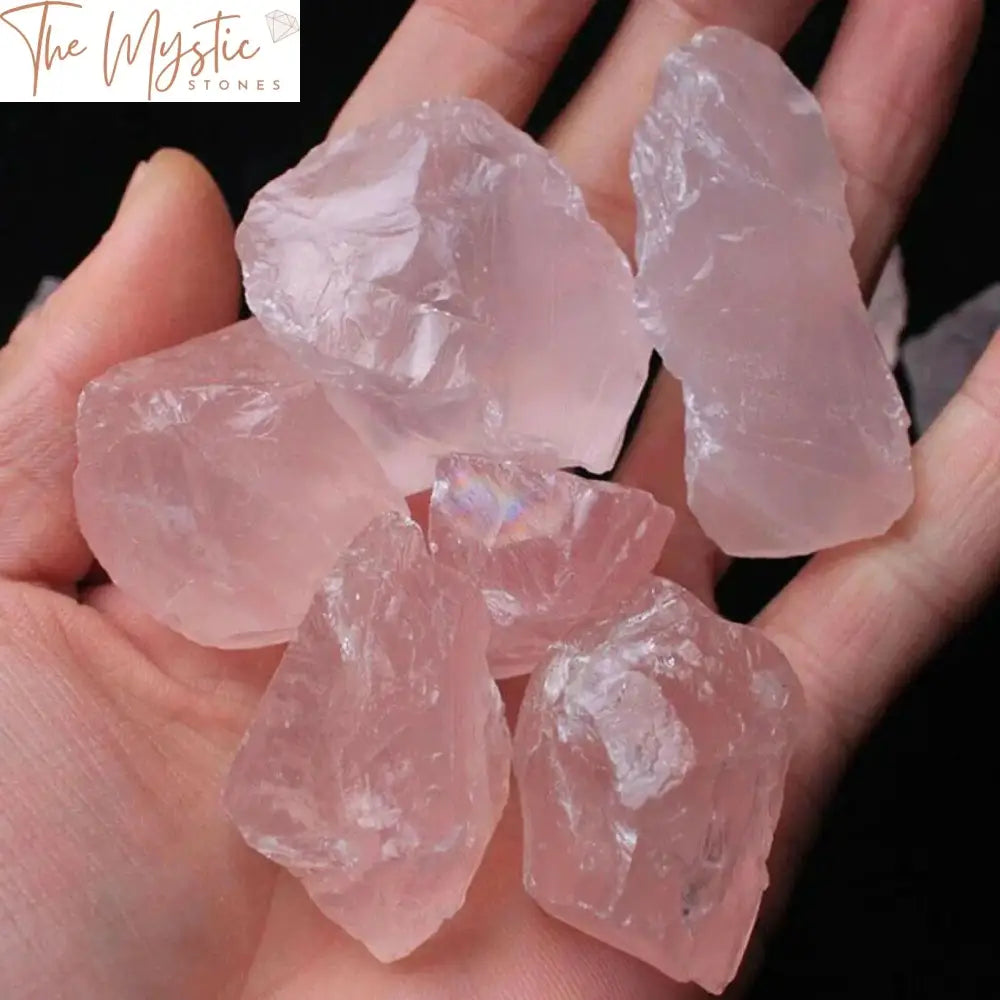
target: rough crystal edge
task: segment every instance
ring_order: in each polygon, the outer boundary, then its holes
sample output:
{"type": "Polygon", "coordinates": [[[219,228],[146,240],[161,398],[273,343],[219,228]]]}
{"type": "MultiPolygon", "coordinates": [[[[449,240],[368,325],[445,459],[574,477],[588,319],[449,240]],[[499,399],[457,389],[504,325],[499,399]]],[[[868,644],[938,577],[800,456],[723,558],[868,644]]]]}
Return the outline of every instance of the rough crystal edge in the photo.
{"type": "MultiPolygon", "coordinates": [[[[806,706],[805,694],[796,672],[782,650],[762,629],[726,620],[685,587],[670,580],[651,577],[651,581],[679,591],[700,613],[717,617],[726,624],[733,635],[750,634],[756,643],[770,647],[778,661],[785,664],[784,685],[787,695],[784,711],[787,724],[787,745],[769,803],[769,825],[760,856],[761,890],[744,935],[734,948],[732,961],[723,975],[711,976],[696,973],[685,979],[678,978],[676,970],[657,963],[652,958],[623,947],[611,946],[658,969],[664,975],[676,982],[690,982],[714,995],[722,995],[736,978],[756,929],[764,894],[770,884],[769,861],[783,808],[790,765],[805,727],[804,715],[806,706]]],[[[532,890],[533,886],[529,868],[530,811],[521,804],[524,832],[522,854],[522,881],[526,892],[541,909],[554,919],[566,924],[588,937],[594,937],[585,926],[575,924],[570,915],[538,898],[532,890]]],[[[531,754],[519,752],[518,745],[521,730],[519,717],[514,733],[513,771],[519,797],[523,795],[520,785],[521,777],[519,773],[521,760],[531,754]]],[[[531,689],[543,684],[543,664],[529,679],[523,702],[528,703],[531,689]]],[[[626,608],[634,599],[635,595],[621,601],[620,609],[626,608]]],[[[571,633],[555,645],[562,646],[572,641],[571,633]]]]}

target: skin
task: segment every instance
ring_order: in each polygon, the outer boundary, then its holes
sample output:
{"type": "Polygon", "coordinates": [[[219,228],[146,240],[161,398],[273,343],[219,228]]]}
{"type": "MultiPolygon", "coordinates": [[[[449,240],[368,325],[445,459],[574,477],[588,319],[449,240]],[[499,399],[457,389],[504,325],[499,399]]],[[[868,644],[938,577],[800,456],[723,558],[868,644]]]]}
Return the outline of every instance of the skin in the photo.
{"type": "MultiPolygon", "coordinates": [[[[85,382],[112,364],[222,326],[234,318],[239,295],[230,219],[211,177],[188,155],[164,150],[139,170],[107,235],[43,309],[24,321],[0,356],[0,883],[0,994],[12,1000],[74,998],[314,1000],[686,1000],[704,995],[545,917],[520,889],[518,816],[511,805],[463,912],[412,959],[384,968],[316,912],[295,881],[245,848],[217,806],[224,771],[275,662],[274,650],[227,654],[196,647],[151,621],[111,585],[81,586],[93,562],[75,524],[71,499],[75,399],[85,382]]],[[[775,883],[765,902],[764,925],[777,913],[824,801],[849,756],[893,694],[997,580],[1000,551],[1000,341],[996,337],[965,386],[914,451],[918,499],[909,514],[884,537],[820,554],[764,611],[758,623],[787,654],[804,682],[808,705],[806,733],[795,756],[771,867],[775,883]]],[[[862,282],[870,285],[941,138],[979,30],[982,0],[853,0],[817,88],[850,178],[847,194],[858,233],[855,255],[862,282]]],[[[346,130],[404,101],[444,94],[471,94],[490,102],[517,123],[523,121],[590,5],[590,0],[418,0],[333,125],[346,130]]],[[[634,0],[619,34],[546,140],[583,186],[594,214],[627,246],[634,222],[625,164],[629,139],[663,53],[708,22],[735,25],[778,47],[785,43],[810,8],[810,0],[634,0]]],[[[675,384],[663,377],[616,478],[648,489],[680,511],[680,525],[660,566],[708,597],[723,563],[683,508],[681,419],[675,384]]]]}

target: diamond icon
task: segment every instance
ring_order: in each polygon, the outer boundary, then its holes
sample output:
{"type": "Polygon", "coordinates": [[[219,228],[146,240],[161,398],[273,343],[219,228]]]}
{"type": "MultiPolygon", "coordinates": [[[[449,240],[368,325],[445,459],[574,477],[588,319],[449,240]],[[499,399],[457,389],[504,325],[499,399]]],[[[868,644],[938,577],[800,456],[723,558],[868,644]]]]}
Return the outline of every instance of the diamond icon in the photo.
{"type": "Polygon", "coordinates": [[[266,22],[273,42],[277,42],[297,33],[300,29],[298,19],[292,15],[277,9],[265,14],[266,22]]]}

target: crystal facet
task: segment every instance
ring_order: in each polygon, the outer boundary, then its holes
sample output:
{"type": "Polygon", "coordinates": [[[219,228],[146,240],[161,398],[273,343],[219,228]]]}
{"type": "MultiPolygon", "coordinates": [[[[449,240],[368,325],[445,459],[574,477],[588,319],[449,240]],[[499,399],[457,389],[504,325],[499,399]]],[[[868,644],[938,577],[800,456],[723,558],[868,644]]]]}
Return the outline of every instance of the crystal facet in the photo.
{"type": "Polygon", "coordinates": [[[249,844],[299,877],[319,908],[384,962],[403,957],[429,938],[461,906],[508,797],[510,741],[499,693],[484,659],[490,620],[480,595],[471,583],[450,568],[432,563],[417,524],[390,514],[369,525],[323,582],[308,615],[265,694],[227,779],[223,802],[249,844]]]}
{"type": "Polygon", "coordinates": [[[514,462],[456,455],[440,461],[431,501],[428,538],[435,556],[475,580],[482,590],[493,621],[488,657],[494,677],[508,677],[530,672],[544,657],[550,646],[581,619],[617,603],[652,573],[674,519],[673,513],[644,491],[584,479],[569,473],[536,471],[514,462]]]}
{"type": "Polygon", "coordinates": [[[112,580],[162,622],[203,645],[230,647],[258,646],[288,640],[304,616],[317,585],[358,531],[382,511],[405,510],[404,500],[392,490],[376,460],[331,407],[319,386],[250,320],[113,368],[85,388],[78,407],[79,462],[74,482],[77,516],[91,549],[112,580]]]}
{"type": "Polygon", "coordinates": [[[634,281],[625,255],[588,215],[579,189],[545,149],[482,103],[464,99],[444,99],[415,106],[319,145],[297,166],[262,189],[251,202],[237,235],[248,303],[264,325],[300,353],[339,393],[337,408],[378,455],[394,483],[408,495],[432,485],[435,459],[453,451],[549,455],[551,464],[607,471],[619,450],[625,425],[646,377],[650,348],[634,312],[634,281]]]}
{"type": "Polygon", "coordinates": [[[732,980],[751,931],[767,878],[765,862],[778,816],[795,723],[801,711],[801,690],[784,656],[759,631],[725,622],[677,585],[658,579],[639,589],[616,611],[579,627],[555,647],[549,660],[532,674],[515,733],[515,765],[525,825],[525,886],[548,913],[653,965],[677,981],[694,981],[718,993],[732,980]]]}
{"type": "Polygon", "coordinates": [[[689,504],[704,529],[727,553],[746,556],[781,556],[804,553],[884,532],[911,505],[913,490],[905,409],[866,314],[850,256],[852,233],[844,196],[844,179],[815,100],[769,48],[729,29],[709,29],[665,59],[651,107],[636,132],[631,173],[640,208],[637,250],[639,312],[668,369],[682,381],[685,391],[689,504]]]}

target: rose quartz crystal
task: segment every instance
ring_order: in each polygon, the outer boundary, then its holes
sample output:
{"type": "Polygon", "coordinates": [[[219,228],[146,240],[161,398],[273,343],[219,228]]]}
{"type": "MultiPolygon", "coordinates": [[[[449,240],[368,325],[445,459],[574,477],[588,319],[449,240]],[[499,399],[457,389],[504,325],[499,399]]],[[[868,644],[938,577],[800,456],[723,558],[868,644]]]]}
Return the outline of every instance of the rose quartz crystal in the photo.
{"type": "Polygon", "coordinates": [[[516,463],[481,457],[456,455],[440,461],[431,501],[428,536],[436,558],[471,577],[481,588],[493,621],[487,660],[496,678],[528,673],[544,658],[550,646],[580,620],[617,603],[649,577],[659,557],[675,516],[645,491],[586,479],[564,472],[537,471],[516,463]]]}
{"type": "Polygon", "coordinates": [[[850,255],[852,232],[844,197],[844,180],[816,101],[771,50],[730,29],[709,29],[665,60],[650,108],[635,135],[631,172],[640,208],[637,244],[639,312],[667,367],[684,384],[687,438],[686,463],[690,506],[708,535],[730,554],[746,556],[782,556],[807,552],[882,533],[910,507],[913,491],[905,409],[866,314],[850,255]]]}
{"type": "Polygon", "coordinates": [[[719,993],[733,978],[753,925],[767,877],[765,863],[778,817],[794,728],[802,706],[800,687],[785,658],[759,631],[723,621],[677,584],[653,579],[613,612],[580,626],[554,648],[551,658],[532,675],[515,733],[515,764],[525,825],[524,872],[526,889],[551,915],[649,963],[677,981],[692,981],[719,993]]]}
{"type": "Polygon", "coordinates": [[[406,507],[390,487],[376,460],[332,408],[313,379],[268,339],[255,320],[247,322],[117,366],[88,385],[80,398],[78,420],[79,462],[74,485],[79,524],[97,559],[115,582],[159,620],[197,642],[210,646],[241,647],[264,645],[289,639],[302,619],[320,580],[359,530],[381,512],[406,507]]]}
{"type": "Polygon", "coordinates": [[[619,450],[625,426],[646,377],[650,348],[634,310],[634,281],[625,255],[588,215],[579,188],[545,150],[483,103],[464,99],[445,99],[418,105],[319,145],[295,168],[267,185],[253,198],[237,234],[248,303],[265,327],[298,350],[339,391],[338,409],[379,456],[395,484],[408,494],[431,486],[436,458],[454,451],[550,455],[550,464],[608,470],[619,450]]]}
{"type": "Polygon", "coordinates": [[[224,804],[249,844],[299,877],[319,908],[384,962],[401,958],[425,941],[460,908],[509,794],[510,740],[498,691],[484,659],[490,621],[481,597],[473,585],[450,568],[432,563],[417,524],[389,514],[367,527],[324,581],[295,641],[289,647],[234,761],[224,792],[224,804]]]}

